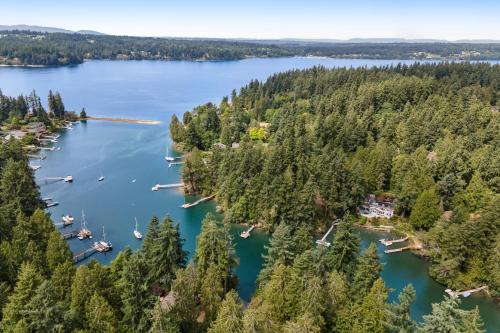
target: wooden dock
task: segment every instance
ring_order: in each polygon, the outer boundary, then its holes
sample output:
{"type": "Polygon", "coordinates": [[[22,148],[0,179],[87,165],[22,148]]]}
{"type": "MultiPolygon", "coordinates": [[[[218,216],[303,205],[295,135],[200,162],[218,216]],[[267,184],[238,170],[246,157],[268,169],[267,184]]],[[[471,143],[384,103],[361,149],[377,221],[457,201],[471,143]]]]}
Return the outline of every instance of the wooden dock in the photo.
{"type": "Polygon", "coordinates": [[[409,238],[409,236],[405,236],[405,237],[399,239],[389,240],[385,239],[381,239],[379,240],[384,246],[388,246],[393,245],[393,244],[407,241],[409,238]]]}
{"type": "Polygon", "coordinates": [[[453,297],[460,297],[460,296],[464,297],[468,297],[470,294],[484,290],[487,291],[489,286],[485,285],[478,288],[467,290],[459,292],[460,291],[454,291],[450,289],[446,289],[445,292],[449,295],[453,297]]]}
{"type": "Polygon", "coordinates": [[[326,240],[326,239],[336,225],[337,226],[340,222],[339,218],[332,223],[332,225],[321,239],[316,241],[317,246],[318,245],[322,245],[327,247],[331,246],[331,243],[327,241],[326,240]]]}
{"type": "Polygon", "coordinates": [[[204,197],[192,203],[186,203],[182,205],[180,206],[185,209],[190,208],[199,204],[213,199],[214,197],[215,199],[215,195],[211,195],[211,196],[204,197]]]}
{"type": "Polygon", "coordinates": [[[93,246],[88,249],[77,254],[73,256],[73,262],[76,263],[77,263],[89,257],[95,253],[97,252],[96,248],[93,246]]]}
{"type": "Polygon", "coordinates": [[[152,191],[157,191],[161,189],[165,189],[174,188],[182,187],[185,185],[182,183],[175,183],[173,184],[157,184],[152,187],[152,191]]]}
{"type": "Polygon", "coordinates": [[[244,231],[240,234],[240,237],[246,239],[246,238],[250,237],[251,230],[252,231],[255,227],[255,225],[252,225],[250,228],[244,231]]]}
{"type": "Polygon", "coordinates": [[[66,233],[63,233],[62,235],[64,239],[70,239],[78,236],[78,235],[80,231],[78,230],[74,230],[66,233]]]}
{"type": "Polygon", "coordinates": [[[383,252],[387,254],[401,252],[408,250],[421,250],[422,247],[417,245],[409,245],[411,246],[400,247],[402,248],[390,249],[386,250],[383,252]]]}

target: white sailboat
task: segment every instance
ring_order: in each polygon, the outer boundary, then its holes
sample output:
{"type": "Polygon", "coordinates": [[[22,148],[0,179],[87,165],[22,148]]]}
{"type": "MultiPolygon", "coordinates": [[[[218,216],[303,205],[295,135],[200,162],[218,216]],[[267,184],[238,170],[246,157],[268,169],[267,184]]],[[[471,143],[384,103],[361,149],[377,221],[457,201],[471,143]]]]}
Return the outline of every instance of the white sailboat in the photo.
{"type": "Polygon", "coordinates": [[[94,248],[95,248],[100,252],[105,252],[110,250],[111,248],[112,250],[112,246],[111,242],[107,241],[104,229],[104,227],[103,225],[102,232],[102,239],[94,243],[94,248]]]}
{"type": "Polygon", "coordinates": [[[138,222],[136,216],[135,218],[135,227],[133,232],[135,237],[138,239],[142,239],[142,235],[138,230],[138,222]]]}
{"type": "Polygon", "coordinates": [[[88,228],[87,223],[85,217],[84,211],[82,209],[82,217],[81,224],[81,228],[78,234],[77,233],[77,238],[80,240],[82,240],[86,238],[92,238],[92,232],[88,228]]]}
{"type": "Polygon", "coordinates": [[[169,151],[168,144],[167,145],[165,160],[168,162],[172,162],[176,159],[175,158],[169,155],[169,151]]]}
{"type": "Polygon", "coordinates": [[[105,178],[102,173],[101,171],[101,175],[98,180],[100,182],[104,180],[105,178]]]}

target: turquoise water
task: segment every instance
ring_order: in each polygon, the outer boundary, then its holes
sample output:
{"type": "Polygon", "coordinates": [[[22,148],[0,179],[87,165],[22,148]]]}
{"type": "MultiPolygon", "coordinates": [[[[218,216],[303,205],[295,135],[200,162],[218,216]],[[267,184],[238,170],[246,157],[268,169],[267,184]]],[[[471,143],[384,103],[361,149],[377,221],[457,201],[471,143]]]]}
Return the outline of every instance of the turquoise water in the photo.
{"type": "MultiPolygon", "coordinates": [[[[137,250],[141,243],[133,237],[134,216],[138,218],[140,231],[145,233],[152,214],[162,217],[169,213],[179,226],[185,241],[185,248],[192,256],[203,217],[208,212],[214,212],[216,203],[210,202],[188,209],[179,208],[186,199],[182,193],[174,189],[152,192],[151,187],[157,183],[178,183],[180,175],[180,166],[169,167],[163,158],[170,141],[167,128],[170,117],[174,113],[179,115],[199,104],[209,101],[218,102],[222,96],[254,79],[263,79],[275,72],[296,68],[305,68],[320,64],[328,67],[343,66],[368,66],[392,64],[400,61],[332,59],[282,58],[278,59],[249,59],[241,61],[217,62],[91,61],[78,66],[55,68],[0,68],[0,87],[6,95],[27,94],[34,88],[41,96],[45,96],[49,89],[60,91],[67,108],[77,110],[84,106],[90,115],[162,120],[161,125],[151,125],[96,122],[81,123],[62,135],[57,144],[60,150],[47,153],[47,158],[41,162],[42,168],[36,172],[43,197],[52,197],[61,204],[49,210],[55,220],[68,213],[76,217],[76,228],[83,208],[90,227],[98,238],[103,225],[114,248],[111,253],[93,255],[95,259],[107,264],[125,245],[137,250]],[[44,181],[45,177],[69,175],[76,179],[72,184],[44,181]],[[102,175],[106,176],[103,182],[96,181],[102,175]]],[[[382,275],[388,287],[392,289],[391,300],[407,283],[412,283],[417,291],[417,300],[413,309],[416,320],[430,311],[430,303],[442,300],[445,288],[428,277],[426,263],[409,253],[386,255],[378,242],[379,253],[384,264],[382,275]]],[[[249,300],[255,288],[254,282],[262,263],[261,254],[267,241],[267,235],[255,233],[245,241],[237,236],[243,227],[234,226],[232,231],[240,264],[236,272],[240,278],[239,293],[243,299],[249,300]]],[[[490,299],[472,296],[464,300],[463,306],[468,309],[478,304],[489,331],[493,332],[500,324],[500,312],[490,299]]],[[[90,240],[82,241],[73,238],[69,243],[73,251],[78,252],[90,246],[90,240]]],[[[360,231],[364,247],[383,236],[373,233],[360,231]]]]}

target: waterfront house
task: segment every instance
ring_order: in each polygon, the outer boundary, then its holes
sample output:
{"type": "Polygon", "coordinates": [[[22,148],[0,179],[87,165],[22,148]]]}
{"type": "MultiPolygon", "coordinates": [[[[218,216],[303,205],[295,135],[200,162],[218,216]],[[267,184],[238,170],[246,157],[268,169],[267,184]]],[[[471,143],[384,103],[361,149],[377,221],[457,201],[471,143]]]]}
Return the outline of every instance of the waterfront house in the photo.
{"type": "Polygon", "coordinates": [[[389,219],[393,217],[394,213],[394,203],[391,199],[385,198],[381,199],[377,199],[374,194],[369,194],[366,199],[364,203],[359,207],[358,206],[358,211],[360,215],[368,218],[385,218],[389,219]]]}

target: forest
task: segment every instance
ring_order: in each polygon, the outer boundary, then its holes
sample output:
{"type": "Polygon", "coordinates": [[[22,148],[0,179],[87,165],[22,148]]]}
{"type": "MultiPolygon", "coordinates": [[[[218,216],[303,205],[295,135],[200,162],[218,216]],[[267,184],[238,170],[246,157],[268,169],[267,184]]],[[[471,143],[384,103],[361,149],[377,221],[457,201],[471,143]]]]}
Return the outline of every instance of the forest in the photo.
{"type": "MultiPolygon", "coordinates": [[[[459,246],[462,266],[453,272],[461,284],[464,277],[490,279],[484,272],[486,265],[498,265],[498,260],[488,257],[498,244],[498,170],[494,166],[498,147],[497,114],[492,108],[498,97],[498,66],[460,64],[372,69],[349,69],[328,70],[321,68],[277,74],[264,83],[255,81],[217,106],[208,104],[186,113],[181,122],[174,117],[171,126],[172,137],[189,153],[182,176],[192,192],[217,193],[217,198],[226,211],[224,221],[209,214],[204,218],[192,259],[188,260],[178,226],[170,217],[152,217],[142,246],[138,251],[122,250],[108,266],[94,260],[76,267],[69,247],[44,207],[21,141],[10,139],[0,145],[0,332],[169,332],[249,333],[392,332],[483,332],[479,309],[463,310],[457,297],[447,297],[417,324],[411,317],[411,307],[416,297],[413,287],[409,284],[394,302],[388,302],[388,290],[380,276],[382,267],[374,243],[360,254],[360,241],[355,231],[354,206],[366,192],[392,190],[400,203],[398,223],[410,223],[413,228],[433,231],[457,229],[446,240],[438,235],[428,238],[447,250],[439,254],[451,256],[459,246]],[[257,290],[249,303],[244,303],[236,292],[238,281],[233,269],[239,264],[228,227],[243,220],[257,222],[273,233],[257,283],[257,290]],[[311,235],[333,217],[341,218],[331,247],[316,246],[311,235]],[[439,162],[446,155],[443,173],[455,177],[456,187],[446,204],[443,198],[439,162]],[[460,243],[465,232],[480,232],[482,241],[473,252],[464,251],[460,243]],[[451,220],[429,220],[430,213],[450,208],[453,212],[451,220]],[[469,174],[457,173],[461,164],[470,166],[469,174]],[[423,204],[427,197],[438,200],[434,206],[423,204]],[[406,121],[421,126],[416,129],[404,127],[406,121]],[[431,125],[442,132],[422,131],[431,125]],[[428,158],[431,149],[438,152],[434,159],[428,158]],[[461,143],[464,151],[456,153],[461,143]],[[435,159],[436,166],[428,165],[435,159]]],[[[57,94],[49,94],[50,113],[60,112],[62,101],[57,94]]],[[[434,266],[439,270],[449,257],[433,256],[434,266]]],[[[12,114],[16,113],[15,98],[3,96],[12,114]]]]}
{"type": "Polygon", "coordinates": [[[278,41],[254,41],[211,39],[187,39],[94,35],[59,33],[48,33],[25,31],[0,31],[0,65],[36,65],[51,66],[79,64],[86,60],[97,59],[128,60],[236,60],[251,57],[319,56],[324,57],[386,59],[463,59],[467,60],[500,59],[500,44],[486,43],[359,43],[347,42],[343,43],[278,41]]]}
{"type": "MultiPolygon", "coordinates": [[[[500,66],[481,63],[440,63],[365,69],[327,69],[319,67],[276,74],[264,82],[252,81],[238,93],[234,90],[230,97],[224,97],[219,105],[208,103],[184,114],[181,120],[173,115],[169,130],[178,148],[189,153],[183,168],[183,179],[187,192],[217,195],[218,204],[224,209],[226,223],[254,224],[272,233],[274,238],[293,239],[295,244],[327,229],[333,220],[351,214],[351,220],[358,224],[365,224],[367,219],[356,217],[357,208],[369,193],[394,198],[396,215],[389,221],[382,221],[414,236],[424,245],[421,254],[430,261],[430,276],[456,291],[487,285],[493,297],[500,294],[500,256],[500,126],[498,106],[500,95],[500,66]]],[[[280,264],[290,265],[304,253],[303,249],[291,250],[279,242],[276,249],[270,248],[270,253],[282,253],[280,264]]],[[[260,275],[268,277],[273,266],[268,264],[260,275]]]]}

